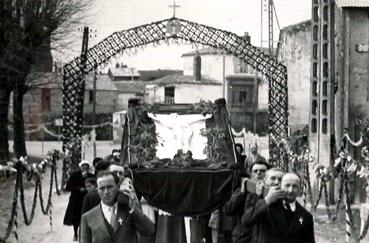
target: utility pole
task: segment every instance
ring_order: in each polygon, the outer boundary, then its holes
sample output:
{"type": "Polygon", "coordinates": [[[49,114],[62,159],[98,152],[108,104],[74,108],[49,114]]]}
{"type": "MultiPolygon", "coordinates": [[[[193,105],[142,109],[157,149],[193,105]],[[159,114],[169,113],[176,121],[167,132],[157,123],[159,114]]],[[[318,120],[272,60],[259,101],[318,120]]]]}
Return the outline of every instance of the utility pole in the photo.
{"type": "MultiPolygon", "coordinates": [[[[96,125],[96,91],[97,73],[97,66],[94,67],[93,76],[93,90],[92,97],[93,95],[92,113],[92,124],[95,125],[96,125]]],[[[94,126],[92,131],[91,138],[93,145],[93,158],[96,158],[96,129],[94,126]]],[[[97,37],[97,33],[96,35],[97,30],[91,30],[90,28],[90,32],[89,37],[92,38],[97,37]]]]}
{"type": "Polygon", "coordinates": [[[272,58],[273,54],[273,0],[268,0],[268,40],[269,54],[272,58]]]}
{"type": "Polygon", "coordinates": [[[226,96],[226,80],[225,75],[226,77],[225,72],[225,53],[223,53],[222,60],[222,71],[223,81],[223,85],[222,89],[223,88],[222,92],[223,94],[223,98],[227,99],[226,96]]]}
{"type": "MultiPolygon", "coordinates": [[[[97,72],[97,67],[94,68],[93,85],[93,98],[92,115],[92,124],[95,125],[96,125],[96,90],[97,72]]],[[[92,137],[93,147],[93,158],[96,158],[96,137],[95,135],[93,139],[92,137]]],[[[96,135],[96,131],[94,131],[94,133],[92,134],[96,135]]],[[[95,128],[94,126],[93,130],[95,130],[95,128]]]]}
{"type": "MultiPolygon", "coordinates": [[[[87,54],[89,38],[97,37],[96,32],[97,32],[96,28],[95,30],[90,29],[87,25],[83,30],[83,42],[82,47],[81,58],[82,66],[85,66],[86,58],[87,60],[86,54],[87,54]]],[[[93,84],[93,92],[92,96],[93,100],[92,113],[92,124],[95,125],[96,123],[96,90],[97,70],[97,65],[94,69],[93,84]]],[[[93,143],[93,158],[97,157],[96,156],[96,144],[95,140],[96,136],[94,136],[93,143]]],[[[84,96],[85,88],[84,90],[83,88],[83,98],[84,96]]],[[[96,131],[93,131],[93,134],[96,135],[96,131]]],[[[82,99],[82,108],[84,103],[82,99]]],[[[82,113],[82,118],[83,116],[83,111],[82,113]]]]}

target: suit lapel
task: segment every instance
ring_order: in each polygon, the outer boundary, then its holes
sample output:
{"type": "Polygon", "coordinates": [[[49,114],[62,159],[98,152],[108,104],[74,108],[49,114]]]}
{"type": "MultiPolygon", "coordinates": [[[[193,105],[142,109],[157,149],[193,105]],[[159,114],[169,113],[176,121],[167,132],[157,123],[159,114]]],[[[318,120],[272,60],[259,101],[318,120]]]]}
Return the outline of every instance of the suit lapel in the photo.
{"type": "Polygon", "coordinates": [[[274,232],[280,232],[277,234],[281,234],[285,235],[286,234],[288,230],[290,225],[287,219],[288,216],[287,215],[285,211],[286,210],[283,205],[282,202],[279,202],[274,205],[272,212],[273,222],[279,222],[276,224],[271,224],[271,228],[272,228],[274,232]]]}
{"type": "Polygon", "coordinates": [[[115,225],[114,226],[114,234],[119,230],[117,229],[121,229],[120,228],[125,226],[127,218],[128,217],[127,212],[122,209],[122,208],[118,206],[116,221],[115,225]]]}
{"type": "Polygon", "coordinates": [[[108,236],[110,237],[110,234],[108,230],[107,226],[105,222],[105,217],[102,211],[101,204],[100,204],[97,210],[97,216],[95,220],[96,220],[96,224],[98,228],[99,229],[103,232],[108,236]]]}
{"type": "Polygon", "coordinates": [[[304,221],[302,210],[301,206],[296,202],[296,208],[292,218],[287,232],[286,235],[293,235],[302,228],[305,222],[304,221]]]}

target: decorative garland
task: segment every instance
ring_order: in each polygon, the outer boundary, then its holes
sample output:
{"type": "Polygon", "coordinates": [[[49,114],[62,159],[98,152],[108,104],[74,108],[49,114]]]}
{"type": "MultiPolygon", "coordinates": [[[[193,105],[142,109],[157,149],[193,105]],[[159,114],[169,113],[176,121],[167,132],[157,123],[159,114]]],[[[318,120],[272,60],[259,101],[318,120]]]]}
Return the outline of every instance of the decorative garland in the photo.
{"type": "Polygon", "coordinates": [[[361,135],[358,141],[356,142],[353,141],[350,137],[348,133],[345,133],[343,137],[343,139],[347,139],[347,140],[352,146],[357,147],[361,145],[362,145],[363,139],[363,138],[361,135]]]}
{"type": "Polygon", "coordinates": [[[194,110],[199,112],[203,115],[209,114],[213,114],[216,108],[216,107],[213,102],[209,101],[200,100],[199,102],[194,104],[194,110]]]}
{"type": "MultiPolygon", "coordinates": [[[[53,150],[48,153],[47,159],[46,159],[38,163],[28,163],[26,158],[21,157],[18,161],[14,161],[8,162],[8,166],[0,166],[0,175],[6,175],[3,177],[10,178],[11,173],[16,173],[16,181],[14,190],[11,214],[4,237],[0,237],[0,243],[5,243],[9,237],[14,226],[14,230],[13,232],[17,241],[18,241],[18,214],[17,210],[18,200],[18,195],[20,195],[21,206],[23,213],[24,222],[26,225],[30,225],[34,218],[37,201],[37,196],[39,196],[42,214],[49,216],[51,231],[52,229],[52,192],[54,179],[57,185],[57,177],[56,162],[62,159],[63,155],[57,150],[53,150]],[[35,189],[31,212],[28,217],[26,210],[23,183],[23,175],[27,175],[27,179],[35,178],[35,189]],[[51,167],[50,184],[47,206],[45,208],[43,204],[42,187],[41,179],[46,170],[46,167],[51,167]]],[[[60,191],[56,189],[58,195],[60,195],[60,191]]]]}
{"type": "Polygon", "coordinates": [[[9,218],[7,229],[4,236],[2,238],[0,235],[0,243],[6,243],[6,241],[9,237],[12,231],[14,224],[14,222],[17,222],[16,218],[17,216],[17,212],[18,196],[19,180],[19,176],[16,177],[15,189],[13,195],[12,207],[10,219],[9,218]]]}
{"type": "Polygon", "coordinates": [[[211,128],[207,128],[205,129],[201,129],[201,135],[207,137],[208,141],[206,146],[205,147],[205,152],[207,155],[208,160],[209,160],[216,163],[211,167],[214,168],[220,167],[224,164],[225,165],[227,164],[227,160],[229,160],[229,157],[226,151],[227,149],[226,145],[227,146],[225,138],[226,136],[225,129],[211,128]]]}
{"type": "MultiPolygon", "coordinates": [[[[29,130],[25,130],[26,135],[27,134],[34,133],[38,132],[43,131],[51,136],[56,138],[58,139],[62,139],[63,137],[63,135],[57,134],[52,131],[51,131],[44,125],[50,125],[50,123],[46,123],[42,124],[38,124],[36,128],[29,130]]],[[[102,127],[109,126],[119,129],[123,130],[122,126],[113,124],[112,122],[106,122],[98,124],[94,125],[84,125],[81,127],[86,128],[98,128],[102,127]]],[[[14,129],[10,126],[8,126],[8,130],[10,131],[14,131],[14,129]]]]}
{"type": "Polygon", "coordinates": [[[22,173],[20,173],[20,188],[19,186],[20,192],[21,206],[22,208],[24,221],[26,225],[30,225],[32,222],[34,218],[36,205],[37,203],[38,184],[40,183],[40,179],[36,179],[35,191],[34,194],[32,206],[31,213],[29,217],[27,215],[26,209],[24,196],[23,179],[22,173]]]}
{"type": "Polygon", "coordinates": [[[44,206],[43,196],[42,191],[42,187],[40,182],[39,186],[39,196],[41,208],[42,213],[45,215],[47,215],[51,206],[52,191],[53,187],[53,180],[55,169],[51,170],[51,175],[49,191],[47,203],[46,208],[44,206]]]}

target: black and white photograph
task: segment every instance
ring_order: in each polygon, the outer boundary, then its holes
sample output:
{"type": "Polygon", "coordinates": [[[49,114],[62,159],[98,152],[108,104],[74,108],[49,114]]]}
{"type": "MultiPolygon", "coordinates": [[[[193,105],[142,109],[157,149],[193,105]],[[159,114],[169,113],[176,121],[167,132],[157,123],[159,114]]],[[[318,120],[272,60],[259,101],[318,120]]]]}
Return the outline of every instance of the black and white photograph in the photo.
{"type": "Polygon", "coordinates": [[[318,243],[366,243],[369,239],[369,0],[0,0],[0,243],[318,243]]]}

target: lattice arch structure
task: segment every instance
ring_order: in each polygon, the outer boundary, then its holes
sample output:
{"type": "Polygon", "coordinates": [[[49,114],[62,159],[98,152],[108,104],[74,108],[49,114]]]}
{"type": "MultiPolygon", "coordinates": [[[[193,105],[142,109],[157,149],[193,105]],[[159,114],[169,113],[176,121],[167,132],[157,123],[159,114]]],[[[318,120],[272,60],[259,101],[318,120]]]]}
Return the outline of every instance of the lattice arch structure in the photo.
{"type": "MultiPolygon", "coordinates": [[[[172,18],[140,26],[114,33],[88,50],[85,58],[77,57],[71,62],[65,65],[63,71],[63,120],[64,124],[63,129],[63,150],[68,146],[73,146],[79,155],[80,153],[81,145],[83,110],[84,92],[84,86],[83,75],[91,71],[95,68],[108,62],[110,58],[129,49],[133,49],[153,43],[174,39],[205,45],[220,49],[241,59],[266,76],[269,81],[269,132],[273,133],[274,138],[279,139],[287,137],[288,114],[287,79],[287,71],[286,67],[273,58],[269,56],[247,42],[236,34],[204,25],[177,18],[172,18]]],[[[278,163],[276,148],[269,139],[271,162],[278,163]]]]}

